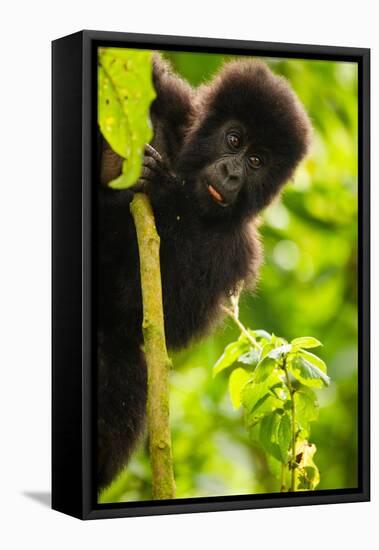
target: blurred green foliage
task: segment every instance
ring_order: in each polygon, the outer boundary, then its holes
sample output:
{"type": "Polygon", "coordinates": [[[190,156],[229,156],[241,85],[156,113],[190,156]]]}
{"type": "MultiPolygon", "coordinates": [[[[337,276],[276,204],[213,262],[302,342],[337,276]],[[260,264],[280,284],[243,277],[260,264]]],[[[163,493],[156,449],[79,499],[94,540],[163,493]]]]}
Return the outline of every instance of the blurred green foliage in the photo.
{"type": "MultiPolygon", "coordinates": [[[[245,326],[279,334],[288,340],[300,335],[312,335],[324,343],[320,355],[327,365],[333,384],[319,393],[320,419],[312,425],[312,441],[317,445],[317,463],[322,477],[318,489],[347,488],[357,486],[357,170],[358,165],[357,110],[357,64],[344,62],[265,58],[274,72],[287,78],[303,102],[314,126],[314,141],[311,153],[288,185],[280,200],[269,208],[262,217],[261,234],[265,252],[265,260],[254,295],[244,295],[241,301],[241,319],[245,326]]],[[[227,376],[212,377],[212,367],[227,344],[236,338],[238,331],[231,321],[227,321],[213,336],[173,356],[174,368],[171,379],[171,419],[177,493],[177,498],[257,493],[278,491],[277,482],[270,472],[264,452],[249,440],[244,428],[240,412],[233,409],[228,393],[227,376]]],[[[136,453],[127,469],[101,497],[102,502],[151,499],[149,463],[145,441],[136,453]]],[[[176,71],[195,85],[208,81],[226,58],[219,55],[166,52],[176,71]]]]}

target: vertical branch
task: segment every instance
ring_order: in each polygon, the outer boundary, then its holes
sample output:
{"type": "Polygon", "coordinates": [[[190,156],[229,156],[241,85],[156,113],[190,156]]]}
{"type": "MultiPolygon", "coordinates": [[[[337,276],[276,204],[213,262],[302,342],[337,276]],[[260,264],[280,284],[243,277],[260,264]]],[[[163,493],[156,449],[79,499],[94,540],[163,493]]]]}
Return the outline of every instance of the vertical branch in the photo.
{"type": "Polygon", "coordinates": [[[152,489],[153,499],[171,499],[175,497],[175,486],[169,417],[169,372],[171,364],[167,352],[165,340],[159,251],[160,239],[156,229],[154,217],[148,197],[141,193],[136,193],[130,207],[136,228],[140,260],[140,269],[143,304],[143,332],[148,373],[148,391],[147,408],[150,458],[152,470],[152,489]]]}

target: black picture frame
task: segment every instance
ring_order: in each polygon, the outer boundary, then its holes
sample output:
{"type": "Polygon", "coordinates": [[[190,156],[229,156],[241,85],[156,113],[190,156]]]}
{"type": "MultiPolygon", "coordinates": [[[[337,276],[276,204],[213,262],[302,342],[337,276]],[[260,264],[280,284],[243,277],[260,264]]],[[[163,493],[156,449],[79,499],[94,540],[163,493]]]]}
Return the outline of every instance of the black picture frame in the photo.
{"type": "Polygon", "coordinates": [[[304,505],[366,501],[370,499],[370,217],[370,50],[360,48],[150,35],[85,30],[52,42],[52,116],[53,243],[52,390],[52,508],[82,519],[88,519],[304,505]],[[101,45],[151,49],[242,54],[291,58],[350,61],[358,62],[359,90],[359,216],[358,288],[359,296],[359,369],[358,380],[359,484],[356,489],[324,490],[292,494],[284,493],[107,504],[97,504],[94,477],[94,394],[96,327],[93,308],[94,269],[93,260],[96,247],[96,216],[93,183],[96,174],[97,82],[97,49],[101,45]]]}

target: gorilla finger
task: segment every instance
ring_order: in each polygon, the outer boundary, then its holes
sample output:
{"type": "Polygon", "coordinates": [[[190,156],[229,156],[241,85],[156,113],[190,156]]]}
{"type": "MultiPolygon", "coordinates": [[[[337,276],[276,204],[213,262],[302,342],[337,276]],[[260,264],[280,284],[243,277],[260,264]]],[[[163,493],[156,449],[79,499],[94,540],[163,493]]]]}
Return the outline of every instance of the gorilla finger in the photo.
{"type": "Polygon", "coordinates": [[[154,159],[158,162],[162,162],[162,157],[158,151],[153,147],[149,144],[146,144],[145,147],[144,151],[146,156],[154,159]]]}
{"type": "Polygon", "coordinates": [[[153,179],[157,171],[155,170],[151,167],[144,164],[143,164],[142,168],[141,177],[143,177],[146,179],[153,179]]]}
{"type": "Polygon", "coordinates": [[[158,173],[162,172],[163,168],[154,158],[148,157],[144,157],[143,162],[143,167],[144,167],[150,170],[158,173]]]}

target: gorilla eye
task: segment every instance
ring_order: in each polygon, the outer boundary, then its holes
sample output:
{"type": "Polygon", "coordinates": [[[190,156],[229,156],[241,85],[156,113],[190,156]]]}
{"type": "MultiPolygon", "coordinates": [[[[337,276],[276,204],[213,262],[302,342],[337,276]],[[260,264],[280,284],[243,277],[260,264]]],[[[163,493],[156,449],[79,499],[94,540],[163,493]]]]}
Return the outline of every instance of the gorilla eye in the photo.
{"type": "Polygon", "coordinates": [[[263,162],[262,158],[260,156],[256,155],[253,155],[249,157],[249,162],[252,167],[256,169],[260,168],[262,166],[263,162]]]}
{"type": "Polygon", "coordinates": [[[241,140],[238,134],[234,132],[232,132],[227,135],[227,142],[230,147],[231,148],[235,150],[239,149],[241,145],[241,140]]]}

